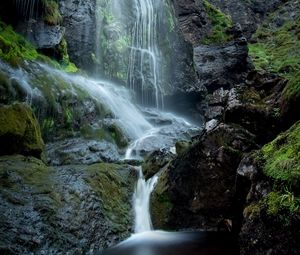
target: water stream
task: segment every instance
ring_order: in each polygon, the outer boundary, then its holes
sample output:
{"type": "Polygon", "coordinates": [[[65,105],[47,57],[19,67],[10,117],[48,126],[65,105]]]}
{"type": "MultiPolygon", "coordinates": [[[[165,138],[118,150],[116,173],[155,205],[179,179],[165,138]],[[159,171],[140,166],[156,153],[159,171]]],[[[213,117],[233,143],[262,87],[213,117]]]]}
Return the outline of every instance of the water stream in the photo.
{"type": "Polygon", "coordinates": [[[140,233],[150,231],[153,229],[151,220],[150,211],[150,197],[153,190],[158,179],[158,175],[154,175],[151,179],[145,180],[141,167],[138,167],[137,169],[139,176],[138,174],[138,179],[133,197],[134,204],[135,220],[134,232],[136,233],[140,233]]]}

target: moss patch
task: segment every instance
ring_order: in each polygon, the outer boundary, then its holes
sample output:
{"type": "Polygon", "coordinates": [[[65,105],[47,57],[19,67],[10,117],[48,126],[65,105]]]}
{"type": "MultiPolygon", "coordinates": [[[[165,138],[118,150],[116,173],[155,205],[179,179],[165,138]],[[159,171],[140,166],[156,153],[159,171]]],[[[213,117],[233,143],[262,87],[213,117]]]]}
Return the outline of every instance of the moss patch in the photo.
{"type": "Polygon", "coordinates": [[[209,2],[209,1],[205,0],[204,2],[204,6],[206,10],[206,12],[211,22],[212,26],[212,32],[201,42],[205,44],[219,43],[226,42],[232,39],[232,38],[227,32],[228,29],[232,27],[233,23],[232,22],[231,17],[225,14],[209,2]]]}
{"type": "Polygon", "coordinates": [[[33,60],[37,58],[38,54],[34,47],[26,40],[20,35],[14,32],[11,26],[7,26],[2,22],[0,22],[0,57],[4,60],[15,66],[19,65],[20,62],[24,60],[33,60]]]}
{"type": "Polygon", "coordinates": [[[43,141],[41,137],[41,133],[40,128],[38,122],[30,108],[30,107],[25,104],[20,104],[18,103],[13,105],[0,107],[0,138],[1,144],[7,146],[1,146],[0,153],[1,155],[17,153],[22,153],[26,155],[32,155],[38,157],[40,157],[44,147],[43,141]]]}
{"type": "Polygon", "coordinates": [[[33,45],[22,36],[15,32],[12,27],[7,25],[0,21],[0,58],[15,67],[21,65],[24,60],[36,60],[47,64],[58,69],[73,73],[78,71],[78,69],[74,64],[70,62],[69,57],[67,51],[67,45],[64,39],[59,46],[59,50],[61,50],[63,55],[63,60],[59,63],[55,60],[51,59],[48,57],[37,52],[33,45]]]}
{"type": "Polygon", "coordinates": [[[290,2],[274,13],[262,24],[254,35],[253,38],[256,42],[249,45],[249,53],[252,58],[257,70],[264,70],[277,73],[288,79],[289,82],[283,93],[283,101],[289,102],[289,104],[299,100],[300,94],[300,40],[299,36],[300,20],[300,3],[298,2],[295,6],[289,7],[290,2]],[[293,8],[295,15],[290,15],[290,8],[293,8]]]}
{"type": "Polygon", "coordinates": [[[94,191],[102,200],[104,208],[104,213],[111,221],[115,223],[115,226],[118,231],[125,230],[124,227],[130,225],[131,217],[130,213],[131,209],[131,203],[130,205],[131,196],[130,187],[133,188],[133,178],[131,181],[120,173],[129,166],[113,164],[102,163],[100,164],[96,164],[88,167],[87,170],[88,177],[85,178],[90,185],[94,191]]]}
{"type": "Polygon", "coordinates": [[[276,181],[285,183],[287,185],[300,186],[300,122],[296,122],[287,132],[281,134],[273,141],[262,148],[262,157],[265,162],[264,164],[263,171],[266,175],[270,177],[276,181]]]}

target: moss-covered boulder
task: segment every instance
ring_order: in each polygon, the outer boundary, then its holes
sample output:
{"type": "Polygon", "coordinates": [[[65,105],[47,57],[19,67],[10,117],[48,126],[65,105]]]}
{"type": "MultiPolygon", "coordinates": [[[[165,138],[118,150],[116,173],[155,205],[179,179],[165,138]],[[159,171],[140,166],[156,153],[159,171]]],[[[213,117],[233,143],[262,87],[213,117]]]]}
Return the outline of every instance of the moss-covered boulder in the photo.
{"type": "Polygon", "coordinates": [[[283,184],[287,186],[291,185],[295,187],[300,188],[300,122],[298,121],[287,131],[281,134],[273,141],[263,147],[261,151],[261,155],[263,162],[263,173],[274,181],[280,184],[283,184]]]}
{"type": "Polygon", "coordinates": [[[41,136],[40,126],[30,107],[25,104],[18,103],[8,106],[4,106],[0,107],[0,140],[1,146],[0,151],[0,155],[6,155],[18,153],[26,155],[31,155],[39,158],[44,148],[44,143],[41,136]]]}

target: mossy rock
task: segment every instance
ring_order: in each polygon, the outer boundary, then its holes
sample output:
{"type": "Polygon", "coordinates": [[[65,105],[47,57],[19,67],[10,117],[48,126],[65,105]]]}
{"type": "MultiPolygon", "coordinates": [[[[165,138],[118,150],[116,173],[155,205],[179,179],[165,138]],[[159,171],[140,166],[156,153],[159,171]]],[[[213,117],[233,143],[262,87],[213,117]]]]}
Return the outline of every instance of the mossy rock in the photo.
{"type": "Polygon", "coordinates": [[[298,121],[287,131],[281,134],[273,141],[263,147],[261,151],[261,156],[264,162],[263,167],[263,173],[277,182],[282,183],[286,185],[291,185],[299,188],[300,182],[300,122],[298,121]]]}
{"type": "Polygon", "coordinates": [[[102,200],[104,208],[103,212],[106,217],[114,223],[115,229],[117,231],[126,231],[128,226],[130,226],[132,221],[132,214],[131,210],[132,206],[130,202],[132,197],[133,192],[133,188],[136,177],[131,170],[133,169],[127,165],[123,165],[104,163],[96,164],[87,167],[86,171],[85,180],[91,187],[98,197],[102,200]]]}
{"type": "Polygon", "coordinates": [[[225,14],[220,10],[208,1],[206,0],[204,2],[204,6],[212,25],[212,29],[211,33],[201,42],[205,44],[222,43],[230,41],[233,37],[228,33],[227,29],[228,31],[233,25],[233,23],[231,17],[225,14]]]}
{"type": "Polygon", "coordinates": [[[300,42],[299,38],[300,16],[300,3],[296,1],[288,1],[268,17],[262,25],[258,29],[254,35],[252,40],[254,43],[249,44],[249,54],[252,58],[256,69],[260,70],[264,70],[278,74],[289,80],[287,85],[282,94],[282,114],[288,114],[287,118],[295,120],[299,120],[299,114],[294,109],[299,108],[300,92],[300,42]]]}
{"type": "Polygon", "coordinates": [[[152,220],[154,228],[159,229],[170,229],[170,226],[168,225],[169,221],[169,217],[170,217],[173,206],[168,191],[168,171],[170,170],[165,170],[160,176],[157,183],[152,195],[151,200],[151,212],[152,220]]]}
{"type": "Polygon", "coordinates": [[[31,109],[28,105],[19,103],[14,104],[9,106],[4,106],[0,107],[0,144],[6,146],[1,146],[0,151],[0,155],[8,155],[18,153],[26,155],[31,155],[40,158],[44,148],[44,143],[41,136],[41,133],[39,124],[31,109]]]}

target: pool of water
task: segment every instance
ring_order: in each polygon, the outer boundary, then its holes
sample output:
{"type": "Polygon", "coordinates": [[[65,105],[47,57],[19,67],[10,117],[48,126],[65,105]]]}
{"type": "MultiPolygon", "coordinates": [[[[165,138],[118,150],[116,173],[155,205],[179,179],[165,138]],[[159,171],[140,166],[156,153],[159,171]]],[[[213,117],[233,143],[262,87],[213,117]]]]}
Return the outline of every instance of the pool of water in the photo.
{"type": "Polygon", "coordinates": [[[235,255],[239,254],[236,242],[230,233],[208,232],[175,232],[151,231],[132,235],[129,239],[127,239],[118,245],[98,254],[105,255],[177,255],[235,255]]]}

